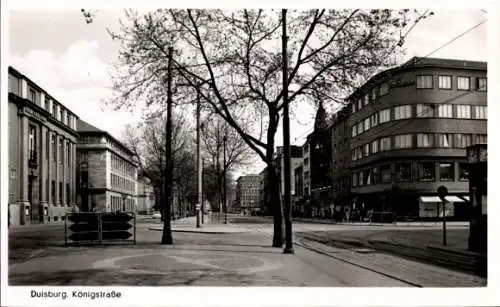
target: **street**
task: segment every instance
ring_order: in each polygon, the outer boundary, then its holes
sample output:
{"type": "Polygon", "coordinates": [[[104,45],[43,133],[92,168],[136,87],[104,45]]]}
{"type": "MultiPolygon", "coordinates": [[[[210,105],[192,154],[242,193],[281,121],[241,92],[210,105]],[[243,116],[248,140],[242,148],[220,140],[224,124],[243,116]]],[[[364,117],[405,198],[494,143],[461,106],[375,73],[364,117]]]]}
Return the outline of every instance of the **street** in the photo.
{"type": "MultiPolygon", "coordinates": [[[[54,225],[34,225],[9,230],[9,284],[14,285],[132,285],[164,286],[187,285],[222,286],[312,286],[345,287],[470,286],[486,285],[485,279],[381,253],[368,253],[351,249],[333,247],[309,240],[304,240],[296,233],[295,255],[284,255],[281,249],[271,247],[271,224],[264,218],[231,216],[229,225],[204,225],[203,229],[206,233],[197,232],[190,219],[173,222],[174,245],[160,245],[161,232],[151,229],[162,229],[159,220],[137,220],[137,245],[127,245],[64,247],[64,224],[54,225]],[[228,229],[220,233],[207,233],[212,229],[228,229]]],[[[334,225],[321,225],[309,223],[296,223],[295,231],[323,231],[345,235],[360,236],[359,227],[334,225]]],[[[372,230],[385,233],[379,227],[372,230]]]]}

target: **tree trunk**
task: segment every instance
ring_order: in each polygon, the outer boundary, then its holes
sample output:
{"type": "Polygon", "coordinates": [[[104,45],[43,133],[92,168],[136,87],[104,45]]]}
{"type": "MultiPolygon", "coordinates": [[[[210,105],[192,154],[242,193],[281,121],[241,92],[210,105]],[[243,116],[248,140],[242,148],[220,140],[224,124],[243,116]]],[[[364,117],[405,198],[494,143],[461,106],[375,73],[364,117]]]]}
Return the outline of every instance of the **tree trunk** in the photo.
{"type": "Polygon", "coordinates": [[[280,180],[273,162],[274,158],[274,138],[277,128],[279,119],[278,114],[270,109],[270,121],[267,133],[267,140],[266,157],[268,169],[268,190],[270,203],[270,207],[273,213],[273,219],[274,229],[272,246],[281,248],[283,244],[283,217],[282,208],[279,185],[279,180],[280,180]]]}

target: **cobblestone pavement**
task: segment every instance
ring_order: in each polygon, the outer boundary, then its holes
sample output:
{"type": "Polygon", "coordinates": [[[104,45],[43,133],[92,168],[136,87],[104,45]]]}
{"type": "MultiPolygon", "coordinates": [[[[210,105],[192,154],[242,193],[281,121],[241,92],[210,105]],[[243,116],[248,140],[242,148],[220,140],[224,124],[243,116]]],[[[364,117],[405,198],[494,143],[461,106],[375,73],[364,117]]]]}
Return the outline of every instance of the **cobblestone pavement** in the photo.
{"type": "Polygon", "coordinates": [[[53,247],[50,254],[43,255],[9,267],[9,284],[14,285],[147,285],[173,286],[177,285],[218,286],[352,286],[388,286],[392,287],[409,286],[405,283],[328,257],[297,246],[295,255],[284,255],[281,249],[269,247],[271,240],[269,236],[254,233],[225,235],[182,233],[174,235],[175,245],[167,246],[156,244],[162,235],[158,232],[151,231],[142,233],[141,244],[133,246],[65,247],[53,247]]]}

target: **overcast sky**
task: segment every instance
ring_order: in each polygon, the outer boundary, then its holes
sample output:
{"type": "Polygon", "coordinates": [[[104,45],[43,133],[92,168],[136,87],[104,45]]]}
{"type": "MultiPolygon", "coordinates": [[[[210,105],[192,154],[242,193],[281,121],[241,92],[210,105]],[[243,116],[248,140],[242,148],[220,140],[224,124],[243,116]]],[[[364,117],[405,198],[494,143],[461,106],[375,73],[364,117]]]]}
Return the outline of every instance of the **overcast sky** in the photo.
{"type": "MultiPolygon", "coordinates": [[[[106,28],[117,30],[119,26],[118,20],[122,14],[122,10],[99,10],[98,15],[92,24],[85,24],[79,9],[72,10],[12,10],[9,15],[9,64],[28,76],[84,120],[120,138],[125,125],[139,120],[139,114],[134,115],[123,111],[114,112],[106,108],[101,101],[110,97],[111,93],[109,89],[111,82],[108,76],[108,65],[114,62],[117,56],[118,46],[108,35],[106,28]]],[[[479,10],[435,10],[435,15],[419,23],[409,36],[406,45],[407,52],[406,59],[415,56],[425,56],[458,35],[487,18],[487,13],[479,10]]],[[[488,21],[486,23],[431,56],[436,57],[483,61],[487,60],[487,40],[486,36],[488,21]]],[[[314,111],[311,106],[302,106],[296,113],[301,115],[292,118],[291,127],[291,144],[302,145],[304,138],[311,130],[313,125],[314,111]]],[[[278,145],[282,145],[282,133],[280,128],[276,136],[278,145]]],[[[263,165],[259,163],[252,171],[260,172],[263,165]]]]}

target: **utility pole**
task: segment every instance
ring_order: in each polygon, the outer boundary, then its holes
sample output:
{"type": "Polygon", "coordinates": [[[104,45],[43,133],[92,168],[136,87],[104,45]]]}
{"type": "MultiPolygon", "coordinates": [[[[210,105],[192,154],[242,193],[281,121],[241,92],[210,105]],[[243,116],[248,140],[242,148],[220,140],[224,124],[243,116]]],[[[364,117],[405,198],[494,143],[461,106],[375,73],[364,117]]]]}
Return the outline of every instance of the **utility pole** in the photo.
{"type": "Polygon", "coordinates": [[[223,197],[224,207],[224,215],[225,213],[224,223],[227,224],[227,192],[226,173],[226,146],[227,138],[226,134],[227,132],[226,126],[224,127],[223,146],[223,185],[224,193],[223,197]]]}
{"type": "Polygon", "coordinates": [[[165,195],[166,201],[164,204],[164,224],[161,244],[173,244],[173,241],[171,231],[171,214],[172,192],[173,167],[172,144],[172,73],[172,59],[173,47],[169,47],[168,50],[167,96],[167,109],[166,132],[166,162],[165,185],[165,195]]]}
{"type": "Polygon", "coordinates": [[[197,134],[196,138],[197,146],[197,197],[196,220],[196,228],[201,228],[200,221],[200,214],[203,215],[202,204],[202,172],[201,157],[200,134],[200,116],[201,110],[199,89],[197,89],[197,95],[196,118],[196,128],[197,134]]]}
{"type": "Polygon", "coordinates": [[[288,96],[288,72],[287,49],[286,15],[287,9],[282,9],[282,28],[283,32],[282,35],[283,81],[283,120],[284,162],[284,205],[285,235],[285,247],[283,252],[286,254],[293,254],[294,252],[292,238],[292,226],[290,213],[291,203],[291,187],[290,142],[290,130],[288,96]]]}

